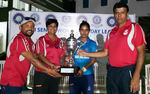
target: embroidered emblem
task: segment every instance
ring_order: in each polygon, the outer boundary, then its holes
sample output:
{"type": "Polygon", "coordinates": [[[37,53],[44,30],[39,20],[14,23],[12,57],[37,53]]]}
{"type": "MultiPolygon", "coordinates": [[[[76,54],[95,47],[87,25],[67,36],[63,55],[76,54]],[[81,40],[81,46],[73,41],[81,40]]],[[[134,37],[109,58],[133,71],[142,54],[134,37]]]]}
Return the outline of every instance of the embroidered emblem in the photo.
{"type": "Polygon", "coordinates": [[[127,35],[128,34],[128,30],[125,30],[123,34],[123,35],[127,35]]]}
{"type": "Polygon", "coordinates": [[[23,61],[25,59],[21,54],[19,57],[19,61],[23,61]]]}

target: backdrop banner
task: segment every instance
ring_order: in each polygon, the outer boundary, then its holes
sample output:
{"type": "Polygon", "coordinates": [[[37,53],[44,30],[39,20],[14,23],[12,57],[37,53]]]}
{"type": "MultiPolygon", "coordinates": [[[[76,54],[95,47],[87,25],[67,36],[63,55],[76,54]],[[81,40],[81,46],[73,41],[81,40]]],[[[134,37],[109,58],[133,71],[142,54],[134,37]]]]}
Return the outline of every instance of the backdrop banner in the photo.
{"type": "MultiPolygon", "coordinates": [[[[47,32],[45,23],[47,19],[52,18],[54,18],[58,20],[59,24],[57,33],[56,33],[59,38],[65,37],[66,38],[68,38],[70,35],[72,29],[74,32],[75,38],[78,38],[80,34],[79,33],[79,26],[80,24],[83,20],[88,22],[89,23],[91,27],[91,31],[89,35],[89,37],[95,41],[96,41],[96,38],[97,34],[102,34],[104,37],[104,41],[106,38],[108,33],[116,24],[116,22],[113,16],[113,14],[105,14],[87,13],[74,13],[56,12],[39,12],[23,11],[19,11],[13,10],[9,12],[9,26],[8,37],[9,35],[8,41],[10,41],[14,35],[18,34],[20,32],[19,30],[19,26],[23,19],[23,17],[32,17],[36,19],[35,27],[35,31],[32,37],[33,41],[36,42],[39,37],[45,35],[46,31],[47,32]]],[[[129,18],[132,22],[134,22],[136,21],[135,16],[135,14],[131,14],[130,13],[129,18]]]]}

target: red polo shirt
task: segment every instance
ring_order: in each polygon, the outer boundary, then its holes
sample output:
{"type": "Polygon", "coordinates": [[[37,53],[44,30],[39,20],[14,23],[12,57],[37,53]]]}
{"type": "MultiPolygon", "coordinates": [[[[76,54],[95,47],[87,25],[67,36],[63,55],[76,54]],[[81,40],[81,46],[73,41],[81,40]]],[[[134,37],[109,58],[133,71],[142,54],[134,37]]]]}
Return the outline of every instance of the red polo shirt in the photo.
{"type": "Polygon", "coordinates": [[[129,19],[124,26],[120,28],[117,27],[119,26],[117,26],[109,32],[109,33],[106,40],[105,44],[104,49],[108,49],[109,51],[108,50],[109,56],[109,62],[111,66],[118,67],[128,66],[129,65],[136,64],[138,52],[137,54],[136,46],[137,47],[143,44],[146,44],[144,32],[143,31],[139,24],[131,23],[131,22],[129,19]]]}
{"type": "Polygon", "coordinates": [[[8,46],[7,53],[6,61],[4,67],[1,78],[1,84],[4,85],[10,84],[8,85],[12,86],[17,86],[19,87],[24,86],[24,85],[26,81],[26,77],[28,73],[30,66],[30,62],[24,57],[19,53],[29,51],[33,52],[34,46],[33,42],[32,40],[27,38],[24,34],[20,32],[18,35],[11,40],[8,46]]]}
{"type": "MultiPolygon", "coordinates": [[[[37,40],[36,47],[36,53],[40,53],[44,55],[49,61],[58,66],[60,66],[61,58],[62,55],[65,55],[65,53],[64,49],[60,48],[59,45],[61,39],[57,37],[56,36],[56,40],[53,42],[49,37],[47,33],[46,35],[41,37],[37,40]]],[[[40,70],[36,68],[36,71],[40,71],[40,70]]]]}

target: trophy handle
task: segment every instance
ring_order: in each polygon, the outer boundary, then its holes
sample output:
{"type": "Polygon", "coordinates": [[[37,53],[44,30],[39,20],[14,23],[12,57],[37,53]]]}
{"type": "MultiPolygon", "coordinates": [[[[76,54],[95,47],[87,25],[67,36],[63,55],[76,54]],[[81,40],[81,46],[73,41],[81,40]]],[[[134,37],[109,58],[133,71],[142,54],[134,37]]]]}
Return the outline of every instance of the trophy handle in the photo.
{"type": "Polygon", "coordinates": [[[68,55],[68,52],[66,46],[66,40],[68,40],[64,37],[62,37],[60,41],[59,46],[61,48],[65,51],[66,55],[68,55]]]}
{"type": "Polygon", "coordinates": [[[82,46],[86,43],[82,40],[77,40],[78,43],[81,42],[81,45],[79,46],[77,46],[76,51],[75,49],[74,53],[78,51],[81,47],[84,47],[82,46]]]}

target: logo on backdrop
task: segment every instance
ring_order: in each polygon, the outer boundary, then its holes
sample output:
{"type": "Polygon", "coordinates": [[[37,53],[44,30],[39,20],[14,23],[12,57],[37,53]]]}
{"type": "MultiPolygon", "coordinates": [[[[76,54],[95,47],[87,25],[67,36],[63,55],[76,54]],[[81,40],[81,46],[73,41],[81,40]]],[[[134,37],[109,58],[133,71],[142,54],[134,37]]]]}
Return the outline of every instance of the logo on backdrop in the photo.
{"type": "Polygon", "coordinates": [[[69,16],[63,16],[62,18],[62,22],[66,24],[69,24],[67,23],[71,22],[71,17],[69,16]]]}
{"type": "Polygon", "coordinates": [[[93,27],[98,28],[101,26],[102,26],[101,21],[102,21],[100,16],[97,15],[92,18],[93,24],[91,24],[93,27]]]}
{"type": "Polygon", "coordinates": [[[79,24],[83,21],[87,21],[87,18],[84,16],[79,16],[77,19],[77,24],[79,24]]]}
{"type": "Polygon", "coordinates": [[[47,15],[46,17],[46,21],[49,19],[56,19],[55,15],[49,14],[51,15],[47,15]]]}
{"type": "Polygon", "coordinates": [[[101,22],[101,17],[99,16],[94,16],[93,19],[93,23],[96,24],[100,24],[101,22]]]}
{"type": "Polygon", "coordinates": [[[108,26],[113,27],[116,25],[116,21],[114,17],[112,16],[110,17],[108,17],[107,22],[108,26]]]}
{"type": "Polygon", "coordinates": [[[19,13],[16,13],[13,18],[14,23],[18,24],[22,24],[20,23],[22,22],[24,17],[23,14],[19,13]]]}
{"type": "Polygon", "coordinates": [[[41,23],[39,21],[40,19],[40,18],[39,14],[35,13],[34,13],[30,15],[32,16],[31,17],[35,19],[36,21],[36,25],[41,23]],[[38,22],[40,23],[37,23],[38,22]]]}

